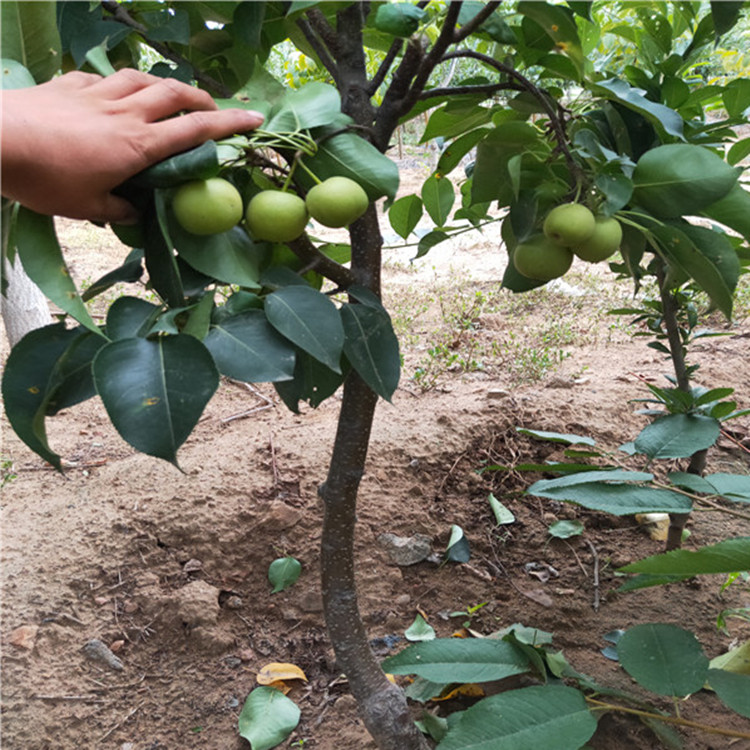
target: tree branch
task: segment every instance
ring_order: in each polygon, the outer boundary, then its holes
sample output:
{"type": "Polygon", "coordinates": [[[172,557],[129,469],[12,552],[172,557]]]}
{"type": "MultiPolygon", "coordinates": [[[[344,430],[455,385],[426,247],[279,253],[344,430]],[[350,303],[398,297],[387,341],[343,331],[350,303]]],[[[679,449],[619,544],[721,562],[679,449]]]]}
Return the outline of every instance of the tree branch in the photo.
{"type": "Polygon", "coordinates": [[[321,40],[317,36],[311,25],[304,17],[300,17],[297,21],[297,25],[317,55],[323,65],[331,75],[338,88],[339,78],[339,74],[338,67],[321,40]]]}
{"type": "Polygon", "coordinates": [[[456,29],[453,36],[453,43],[459,43],[476,31],[492,14],[495,10],[501,6],[501,2],[495,0],[488,2],[472,19],[462,26],[460,30],[456,29]]]}
{"type": "Polygon", "coordinates": [[[313,7],[308,10],[306,14],[312,27],[330,52],[333,58],[337,58],[339,53],[339,44],[336,32],[331,26],[323,13],[317,8],[313,7]]]}
{"type": "Polygon", "coordinates": [[[320,274],[334,283],[344,290],[356,282],[355,276],[350,269],[338,263],[322,253],[315,247],[307,235],[303,234],[302,236],[288,244],[292,250],[306,265],[306,270],[312,270],[320,274]]]}
{"type": "Polygon", "coordinates": [[[446,53],[441,60],[445,61],[458,57],[465,57],[479,60],[489,66],[515,80],[523,90],[527,91],[537,99],[548,117],[559,148],[563,154],[569,171],[573,176],[577,184],[582,182],[584,178],[582,169],[574,159],[569,147],[564,122],[552,100],[544,90],[538,87],[515,69],[487,55],[470,50],[464,49],[446,53]]]}
{"type": "Polygon", "coordinates": [[[520,84],[509,82],[502,82],[494,84],[473,85],[428,89],[423,91],[419,96],[418,100],[424,101],[431,98],[460,95],[475,94],[491,95],[502,90],[512,90],[516,91],[525,90],[520,84]]]}
{"type": "Polygon", "coordinates": [[[393,62],[403,48],[404,43],[402,39],[395,39],[385,56],[374,76],[367,88],[367,92],[370,96],[374,95],[377,90],[384,80],[393,62]]]}
{"type": "Polygon", "coordinates": [[[167,45],[149,38],[147,28],[132,18],[126,9],[121,6],[116,0],[102,0],[101,7],[111,15],[113,20],[131,28],[138,33],[144,42],[165,58],[179,64],[190,66],[194,79],[205,88],[221,98],[232,98],[232,91],[212,77],[204,73],[183,56],[173,50],[167,45]]]}

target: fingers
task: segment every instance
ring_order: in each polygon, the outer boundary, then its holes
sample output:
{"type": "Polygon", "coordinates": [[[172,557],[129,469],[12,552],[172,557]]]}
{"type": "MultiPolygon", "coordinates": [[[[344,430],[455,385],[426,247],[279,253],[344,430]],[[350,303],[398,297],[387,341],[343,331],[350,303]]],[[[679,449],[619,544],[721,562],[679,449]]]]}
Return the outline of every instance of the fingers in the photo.
{"type": "Polygon", "coordinates": [[[105,78],[97,77],[96,88],[90,91],[105,100],[114,100],[121,99],[151,86],[159,85],[164,79],[132,69],[125,68],[105,78]]]}
{"type": "Polygon", "coordinates": [[[143,119],[147,122],[155,122],[172,116],[182,111],[216,110],[217,106],[210,94],[200,89],[177,81],[173,79],[157,79],[153,84],[143,87],[121,99],[121,105],[131,111],[142,113],[143,119]]]}
{"type": "Polygon", "coordinates": [[[236,109],[228,109],[210,112],[195,112],[161,121],[150,126],[151,136],[149,143],[143,144],[150,162],[160,161],[176,153],[198,146],[207,140],[224,138],[237,133],[242,133],[259,127],[263,121],[263,115],[255,111],[236,109]]]}
{"type": "Polygon", "coordinates": [[[89,220],[114,223],[127,225],[136,223],[138,219],[138,212],[128,201],[108,193],[98,205],[85,212],[85,216],[81,217],[89,220]]]}

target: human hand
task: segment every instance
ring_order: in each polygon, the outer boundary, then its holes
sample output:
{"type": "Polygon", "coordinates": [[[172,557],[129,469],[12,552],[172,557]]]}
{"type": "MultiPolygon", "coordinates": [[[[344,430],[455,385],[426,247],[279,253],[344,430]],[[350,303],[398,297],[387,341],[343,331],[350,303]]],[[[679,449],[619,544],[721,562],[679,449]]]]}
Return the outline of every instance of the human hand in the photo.
{"type": "Polygon", "coordinates": [[[17,201],[38,213],[104,222],[131,223],[137,219],[136,210],[129,202],[112,194],[112,190],[143,169],[176,153],[190,149],[210,139],[217,139],[256,128],[264,121],[260,113],[238,109],[219,110],[208,93],[173,79],[163,79],[130,69],[124,69],[106,78],[81,72],[72,72],[35,87],[2,91],[2,195],[17,201]]]}

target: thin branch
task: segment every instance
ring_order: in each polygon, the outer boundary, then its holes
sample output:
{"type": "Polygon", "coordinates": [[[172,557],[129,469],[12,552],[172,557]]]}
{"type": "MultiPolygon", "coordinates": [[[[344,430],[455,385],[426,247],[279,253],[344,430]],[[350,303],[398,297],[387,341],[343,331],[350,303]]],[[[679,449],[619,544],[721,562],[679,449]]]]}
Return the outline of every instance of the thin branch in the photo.
{"type": "Polygon", "coordinates": [[[577,183],[583,182],[583,171],[573,157],[569,147],[563,119],[546,92],[535,85],[515,69],[487,55],[470,50],[457,50],[445,54],[440,62],[459,57],[465,57],[479,60],[487,65],[517,81],[522,87],[536,98],[549,118],[551,126],[559,147],[565,159],[569,170],[577,183]]]}
{"type": "Polygon", "coordinates": [[[337,59],[339,52],[339,43],[336,31],[331,26],[323,13],[317,8],[313,7],[307,11],[307,16],[312,27],[330,52],[333,57],[337,59]]]}
{"type": "Polygon", "coordinates": [[[462,26],[460,30],[456,29],[453,36],[453,43],[459,43],[476,31],[492,14],[495,10],[501,6],[501,2],[494,0],[485,5],[472,19],[462,26]]]}
{"type": "Polygon", "coordinates": [[[404,43],[402,39],[395,39],[385,56],[374,76],[367,88],[367,92],[370,96],[374,95],[377,90],[383,82],[389,70],[395,59],[402,50],[404,43]]]}
{"type": "Polygon", "coordinates": [[[338,263],[320,252],[304,233],[300,238],[288,243],[293,252],[307,264],[307,270],[314,270],[340,287],[345,289],[355,283],[355,277],[350,269],[338,263]]]}
{"type": "Polygon", "coordinates": [[[524,90],[520,84],[509,82],[502,82],[502,83],[478,85],[471,85],[429,89],[425,90],[419,95],[418,100],[423,101],[432,98],[450,96],[473,94],[480,94],[490,96],[502,90],[513,90],[517,91],[524,90]]]}
{"type": "Polygon", "coordinates": [[[102,8],[111,14],[113,20],[131,28],[139,34],[148,45],[165,58],[180,65],[188,65],[191,69],[193,78],[205,88],[222,98],[232,98],[232,91],[212,77],[204,73],[183,56],[173,50],[167,45],[149,38],[147,28],[132,18],[126,9],[121,6],[116,0],[101,0],[102,8]]]}
{"type": "Polygon", "coordinates": [[[318,56],[322,64],[330,74],[338,86],[339,76],[338,67],[321,40],[314,31],[310,23],[305,18],[301,17],[296,22],[298,27],[302,32],[308,42],[318,56]]]}

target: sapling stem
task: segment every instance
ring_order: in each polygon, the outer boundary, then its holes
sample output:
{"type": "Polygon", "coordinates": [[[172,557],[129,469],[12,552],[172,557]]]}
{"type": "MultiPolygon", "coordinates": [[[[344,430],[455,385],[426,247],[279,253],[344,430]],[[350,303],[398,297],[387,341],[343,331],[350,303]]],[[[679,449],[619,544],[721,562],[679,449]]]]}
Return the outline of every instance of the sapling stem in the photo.
{"type": "Polygon", "coordinates": [[[295,163],[299,164],[306,173],[313,179],[316,184],[321,184],[322,181],[305,165],[301,158],[295,159],[295,163]]]}

